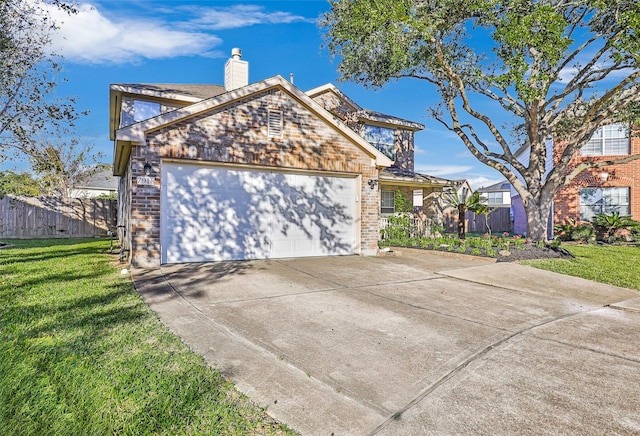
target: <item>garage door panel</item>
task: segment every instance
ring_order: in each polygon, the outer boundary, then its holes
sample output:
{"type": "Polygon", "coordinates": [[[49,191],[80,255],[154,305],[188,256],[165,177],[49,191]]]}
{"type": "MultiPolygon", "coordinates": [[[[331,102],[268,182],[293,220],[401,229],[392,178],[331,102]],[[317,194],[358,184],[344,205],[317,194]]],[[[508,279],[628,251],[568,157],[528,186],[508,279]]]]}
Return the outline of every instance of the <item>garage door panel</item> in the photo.
{"type": "Polygon", "coordinates": [[[213,260],[253,259],[348,254],[353,254],[355,247],[355,179],[268,171],[162,163],[161,225],[161,246],[163,263],[208,261],[213,260]]]}

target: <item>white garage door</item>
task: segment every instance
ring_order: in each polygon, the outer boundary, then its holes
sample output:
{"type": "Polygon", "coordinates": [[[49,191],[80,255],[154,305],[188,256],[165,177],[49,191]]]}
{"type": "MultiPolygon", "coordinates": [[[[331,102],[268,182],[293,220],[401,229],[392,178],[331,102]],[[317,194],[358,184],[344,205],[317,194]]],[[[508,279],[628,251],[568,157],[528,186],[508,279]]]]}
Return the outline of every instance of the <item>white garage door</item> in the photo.
{"type": "Polygon", "coordinates": [[[322,176],[315,174],[298,174],[275,171],[256,170],[171,163],[163,163],[161,174],[161,227],[160,231],[162,263],[170,263],[355,254],[355,219],[356,178],[322,176]]]}

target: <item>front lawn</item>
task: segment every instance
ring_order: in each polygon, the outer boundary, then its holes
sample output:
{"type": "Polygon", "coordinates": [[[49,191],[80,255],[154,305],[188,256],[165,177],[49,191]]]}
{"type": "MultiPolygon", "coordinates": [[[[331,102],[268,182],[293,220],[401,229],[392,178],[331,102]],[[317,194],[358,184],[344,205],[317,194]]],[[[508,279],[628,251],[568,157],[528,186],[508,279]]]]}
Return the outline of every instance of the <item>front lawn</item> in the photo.
{"type": "Polygon", "coordinates": [[[13,435],[200,434],[204,435],[295,434],[274,421],[242,395],[217,370],[209,368],[201,357],[193,353],[162,324],[136,293],[128,276],[121,276],[116,254],[108,254],[109,240],[43,240],[15,241],[16,248],[0,250],[0,435],[13,435]]]}
{"type": "Polygon", "coordinates": [[[545,259],[525,261],[524,264],[551,271],[627,288],[640,290],[640,246],[611,246],[589,245],[566,245],[561,245],[574,255],[576,259],[545,259]]]}

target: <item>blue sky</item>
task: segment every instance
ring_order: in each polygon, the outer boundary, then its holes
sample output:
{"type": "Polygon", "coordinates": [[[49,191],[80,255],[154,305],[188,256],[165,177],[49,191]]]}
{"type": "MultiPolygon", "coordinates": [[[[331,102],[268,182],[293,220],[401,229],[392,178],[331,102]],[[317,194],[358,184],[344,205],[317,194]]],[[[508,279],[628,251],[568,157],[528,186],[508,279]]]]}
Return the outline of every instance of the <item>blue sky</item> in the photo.
{"type": "Polygon", "coordinates": [[[416,135],[416,171],[452,179],[468,179],[474,187],[486,186],[503,179],[500,174],[476,161],[458,138],[427,117],[426,108],[437,100],[435,89],[425,82],[407,79],[391,83],[379,90],[368,90],[361,86],[346,82],[338,82],[337,60],[332,61],[327,50],[322,48],[323,38],[317,24],[317,17],[329,9],[328,1],[172,1],[112,0],[87,3],[79,1],[79,14],[72,16],[60,16],[60,30],[54,46],[65,58],[64,75],[69,81],[60,87],[59,94],[79,97],[79,109],[90,109],[90,114],[79,124],[79,134],[106,155],[104,161],[111,162],[113,144],[108,140],[108,88],[110,83],[223,83],[223,68],[234,47],[242,48],[243,59],[249,62],[250,83],[276,75],[287,78],[293,73],[296,86],[305,91],[329,82],[333,83],[363,107],[426,124],[426,129],[416,135]]]}

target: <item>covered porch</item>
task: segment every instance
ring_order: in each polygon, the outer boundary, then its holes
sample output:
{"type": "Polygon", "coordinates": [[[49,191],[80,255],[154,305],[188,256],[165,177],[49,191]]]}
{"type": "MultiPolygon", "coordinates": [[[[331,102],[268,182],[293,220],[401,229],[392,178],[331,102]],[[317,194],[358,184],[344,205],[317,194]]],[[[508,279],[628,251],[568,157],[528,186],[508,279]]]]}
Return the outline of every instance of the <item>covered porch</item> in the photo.
{"type": "Polygon", "coordinates": [[[388,236],[390,227],[397,222],[397,217],[402,216],[403,222],[407,227],[407,235],[411,238],[432,236],[434,227],[437,222],[437,208],[433,204],[437,199],[444,188],[455,186],[455,182],[450,180],[390,167],[380,171],[379,178],[380,200],[380,231],[383,239],[388,236]],[[398,210],[398,202],[396,197],[399,192],[404,199],[399,202],[407,207],[402,210],[398,210]]]}

